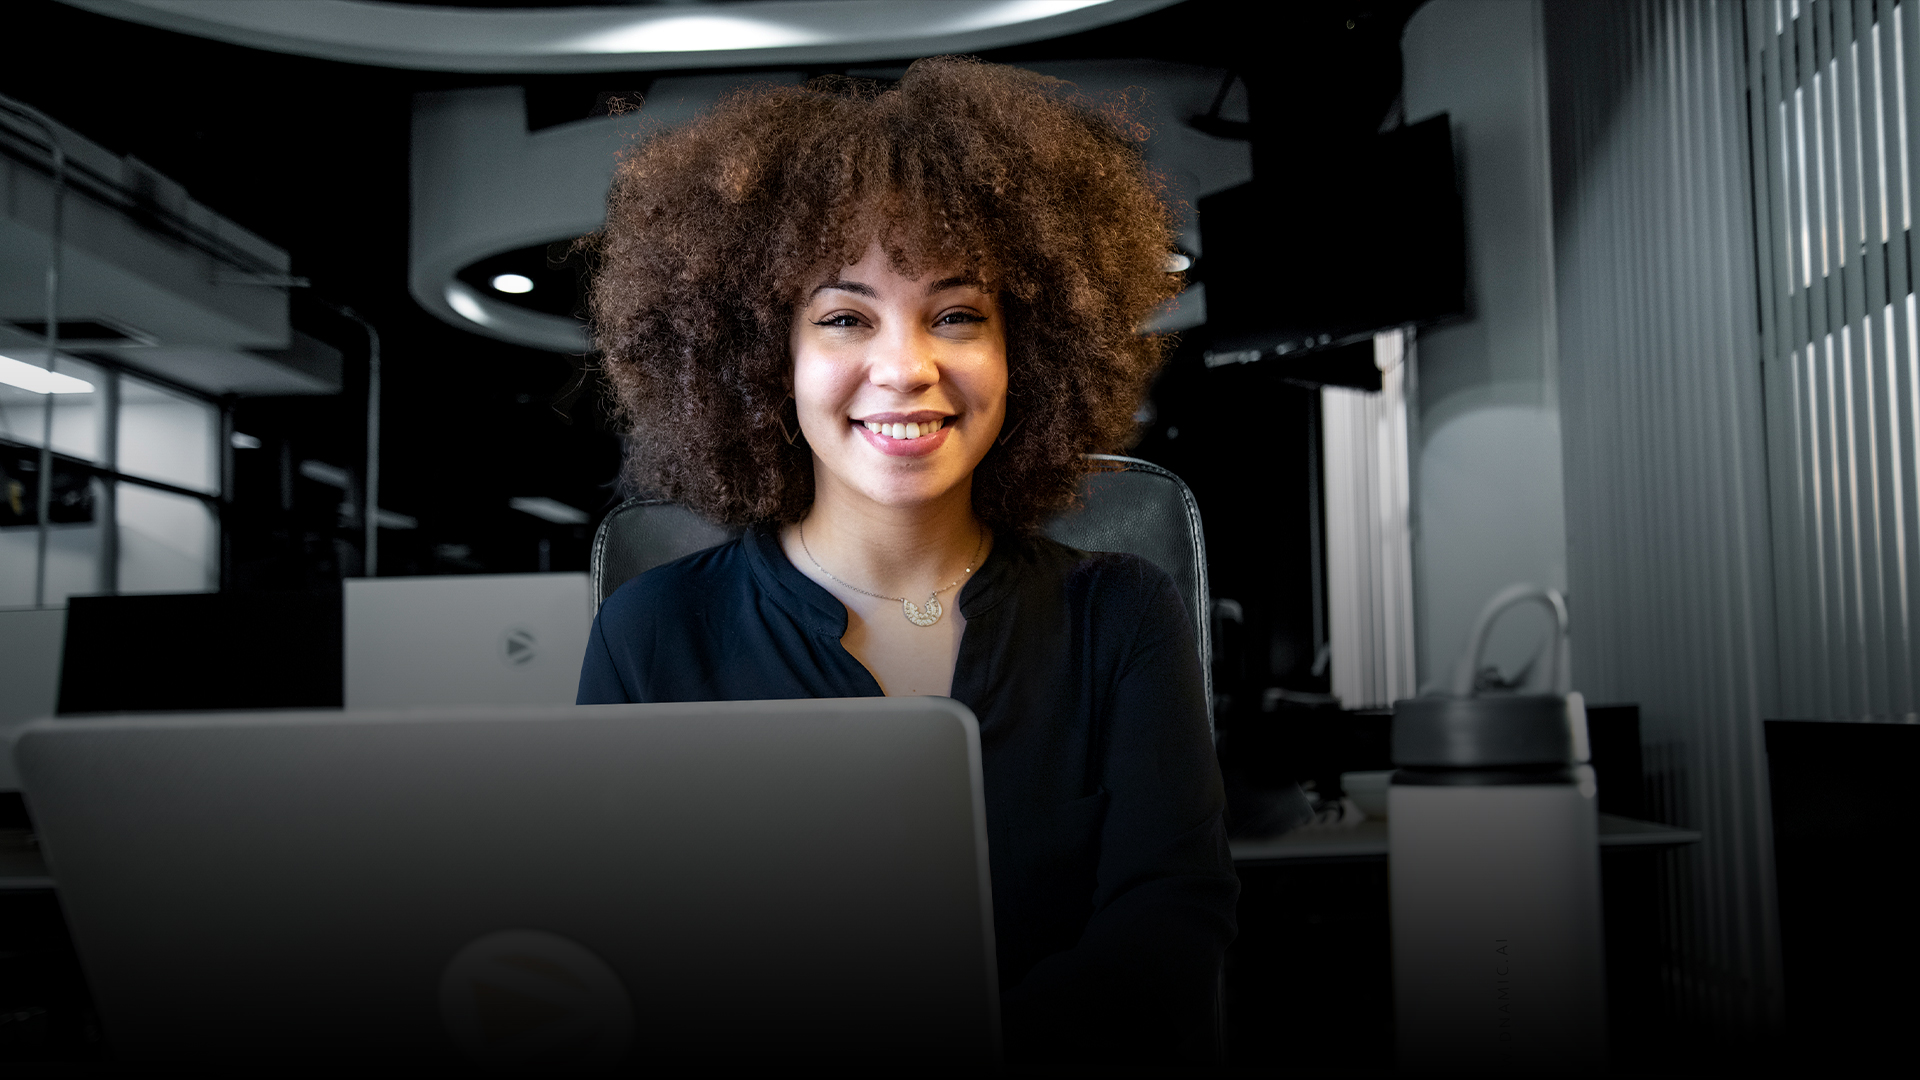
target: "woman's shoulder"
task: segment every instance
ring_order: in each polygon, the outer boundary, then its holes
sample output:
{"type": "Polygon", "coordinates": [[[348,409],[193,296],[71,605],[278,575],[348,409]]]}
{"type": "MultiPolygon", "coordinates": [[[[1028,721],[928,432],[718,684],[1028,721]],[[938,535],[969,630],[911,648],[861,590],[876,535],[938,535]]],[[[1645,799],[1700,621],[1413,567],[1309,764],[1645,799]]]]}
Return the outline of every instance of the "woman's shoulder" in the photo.
{"type": "Polygon", "coordinates": [[[671,613],[677,616],[690,608],[704,607],[746,587],[751,572],[743,553],[741,537],[655,566],[620,585],[600,606],[601,621],[626,624],[671,613]]]}
{"type": "Polygon", "coordinates": [[[1106,552],[1077,549],[1039,533],[1021,539],[1022,559],[1029,573],[1056,581],[1070,607],[1085,610],[1102,620],[1170,615],[1181,618],[1182,605],[1178,589],[1171,575],[1157,564],[1141,556],[1123,552],[1106,552]]]}
{"type": "Polygon", "coordinates": [[[1081,550],[1043,536],[1024,537],[1021,548],[1029,578],[1021,592],[1042,609],[1056,605],[1065,630],[1082,636],[1079,640],[1108,662],[1130,664],[1142,654],[1172,650],[1171,655],[1186,656],[1192,647],[1195,614],[1170,573],[1149,559],[1130,553],[1081,550]],[[1050,591],[1057,599],[1049,603],[1042,594],[1050,591]]]}
{"type": "Polygon", "coordinates": [[[1091,551],[1074,548],[1041,533],[1024,538],[1022,543],[1031,562],[1059,575],[1069,586],[1119,588],[1128,591],[1156,592],[1173,586],[1171,575],[1154,562],[1133,553],[1091,551]]]}

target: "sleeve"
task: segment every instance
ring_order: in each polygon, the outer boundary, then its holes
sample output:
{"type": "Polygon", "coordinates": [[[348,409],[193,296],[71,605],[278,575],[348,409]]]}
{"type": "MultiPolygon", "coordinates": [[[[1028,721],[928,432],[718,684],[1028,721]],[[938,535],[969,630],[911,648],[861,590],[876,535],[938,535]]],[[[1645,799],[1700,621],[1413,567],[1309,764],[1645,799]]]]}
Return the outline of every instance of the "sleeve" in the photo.
{"type": "Polygon", "coordinates": [[[1220,971],[1225,951],[1237,933],[1235,913],[1239,890],[1226,837],[1224,790],[1208,725],[1196,638],[1175,585],[1163,571],[1141,561],[1132,589],[1110,589],[1107,595],[1136,597],[1103,617],[1104,625],[1132,628],[1118,638],[1100,774],[1107,800],[1091,915],[1074,949],[1046,957],[1005,997],[1010,1057],[1045,1047],[1054,1055],[1164,1062],[1208,1060],[1217,1054],[1220,971]]]}
{"type": "Polygon", "coordinates": [[[635,698],[623,680],[614,659],[603,624],[605,605],[595,616],[581,670],[575,704],[608,704],[633,702],[635,698]]]}

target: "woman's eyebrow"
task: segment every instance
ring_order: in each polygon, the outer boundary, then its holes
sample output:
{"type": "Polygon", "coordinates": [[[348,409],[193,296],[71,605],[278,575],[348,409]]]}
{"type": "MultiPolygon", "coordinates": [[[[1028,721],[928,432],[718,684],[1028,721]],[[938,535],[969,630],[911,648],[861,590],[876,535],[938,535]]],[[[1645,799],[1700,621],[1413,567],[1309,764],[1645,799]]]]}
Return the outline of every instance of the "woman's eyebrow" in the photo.
{"type": "Polygon", "coordinates": [[[928,287],[927,295],[931,296],[950,289],[965,287],[985,290],[980,281],[972,276],[956,276],[942,279],[933,283],[928,287]]]}
{"type": "Polygon", "coordinates": [[[823,291],[834,290],[844,291],[871,298],[877,298],[878,294],[873,288],[863,283],[840,280],[833,280],[819,286],[809,296],[816,296],[823,291]]]}

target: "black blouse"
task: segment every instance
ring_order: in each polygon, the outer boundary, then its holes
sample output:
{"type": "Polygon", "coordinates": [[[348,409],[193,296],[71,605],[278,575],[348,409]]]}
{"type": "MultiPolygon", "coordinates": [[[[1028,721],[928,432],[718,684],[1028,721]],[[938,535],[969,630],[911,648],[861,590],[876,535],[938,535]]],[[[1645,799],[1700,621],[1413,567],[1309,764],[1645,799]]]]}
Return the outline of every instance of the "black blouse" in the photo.
{"type": "MultiPolygon", "coordinates": [[[[1044,538],[1003,537],[957,598],[966,619],[951,694],[974,711],[980,727],[1004,1030],[1009,1059],[1203,1057],[1212,1047],[1216,982],[1223,952],[1234,936],[1238,889],[1223,824],[1224,795],[1207,725],[1194,631],[1168,574],[1135,556],[1080,552],[1044,538]]],[[[577,701],[591,703],[878,696],[883,692],[868,670],[841,645],[849,617],[841,602],[791,565],[771,528],[752,528],[736,541],[656,568],[623,585],[603,605],[593,625],[577,701]]]]}

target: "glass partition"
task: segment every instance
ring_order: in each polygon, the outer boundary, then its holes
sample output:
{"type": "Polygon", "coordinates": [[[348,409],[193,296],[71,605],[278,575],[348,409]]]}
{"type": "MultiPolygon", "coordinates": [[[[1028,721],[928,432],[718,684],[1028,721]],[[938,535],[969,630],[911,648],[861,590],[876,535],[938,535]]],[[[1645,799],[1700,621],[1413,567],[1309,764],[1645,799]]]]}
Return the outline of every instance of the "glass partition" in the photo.
{"type": "Polygon", "coordinates": [[[217,591],[219,583],[218,520],[211,506],[199,499],[123,481],[117,484],[118,554],[118,584],[120,593],[217,591]]]}
{"type": "Polygon", "coordinates": [[[54,409],[53,449],[57,452],[92,462],[101,461],[106,405],[106,373],[93,364],[63,356],[56,365],[55,375],[65,377],[48,381],[40,367],[45,355],[0,355],[0,403],[0,441],[37,448],[41,445],[44,426],[44,405],[50,395],[39,391],[50,384],[54,409]],[[21,386],[15,382],[33,383],[34,389],[21,386]]]}
{"type": "Polygon", "coordinates": [[[30,527],[0,527],[0,608],[33,606],[35,599],[35,571],[37,556],[37,530],[30,527]]]}
{"type": "Polygon", "coordinates": [[[121,381],[118,452],[118,470],[123,473],[208,493],[218,493],[220,481],[220,457],[217,444],[220,427],[218,408],[208,402],[185,396],[128,375],[121,381]]]}
{"type": "Polygon", "coordinates": [[[0,354],[0,607],[64,604],[70,596],[108,592],[198,592],[219,587],[219,515],[213,501],[147,486],[156,483],[218,497],[222,479],[221,415],[217,404],[131,374],[104,358],[95,363],[62,356],[51,375],[40,366],[39,355],[0,354]],[[41,460],[49,402],[53,412],[52,464],[45,552],[44,593],[39,593],[41,460]]]}
{"type": "MultiPolygon", "coordinates": [[[[101,526],[98,515],[103,493],[101,481],[85,474],[85,469],[56,460],[55,498],[48,535],[46,601],[50,605],[64,604],[69,596],[102,593],[101,526]]],[[[22,607],[34,605],[39,529],[32,522],[34,492],[15,481],[3,495],[16,495],[29,524],[0,526],[0,607],[22,607]]],[[[11,497],[0,508],[0,521],[15,507],[11,497]]]]}

